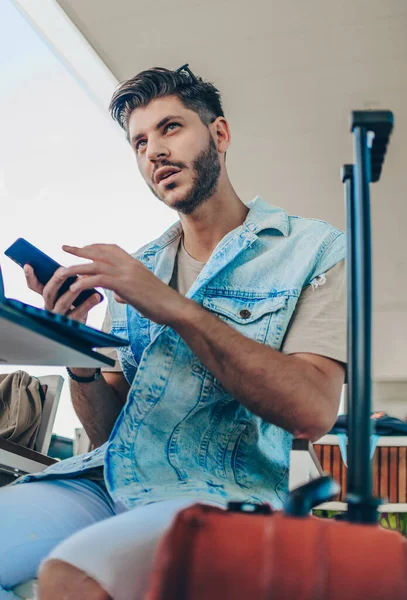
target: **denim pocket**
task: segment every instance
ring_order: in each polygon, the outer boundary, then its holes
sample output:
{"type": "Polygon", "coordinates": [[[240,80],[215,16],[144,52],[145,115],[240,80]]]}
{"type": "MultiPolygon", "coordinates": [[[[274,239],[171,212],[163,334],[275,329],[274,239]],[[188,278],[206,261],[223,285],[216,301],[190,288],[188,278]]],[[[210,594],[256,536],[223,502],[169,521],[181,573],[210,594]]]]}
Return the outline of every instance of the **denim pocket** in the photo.
{"type": "Polygon", "coordinates": [[[242,298],[219,296],[208,296],[203,299],[203,307],[216,314],[217,316],[244,335],[256,341],[263,343],[270,338],[272,339],[274,328],[276,332],[283,320],[282,311],[286,305],[287,301],[287,296],[283,295],[277,297],[257,299],[249,298],[246,299],[242,298]]]}

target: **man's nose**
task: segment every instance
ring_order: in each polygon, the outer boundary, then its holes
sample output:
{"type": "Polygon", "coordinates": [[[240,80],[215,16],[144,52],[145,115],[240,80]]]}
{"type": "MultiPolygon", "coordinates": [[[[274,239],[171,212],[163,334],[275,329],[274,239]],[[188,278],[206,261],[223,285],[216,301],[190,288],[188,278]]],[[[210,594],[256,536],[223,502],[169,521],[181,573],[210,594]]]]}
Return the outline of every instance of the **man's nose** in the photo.
{"type": "Polygon", "coordinates": [[[147,151],[147,159],[153,162],[167,158],[169,154],[168,149],[159,144],[158,144],[150,143],[152,144],[148,144],[147,151]]]}

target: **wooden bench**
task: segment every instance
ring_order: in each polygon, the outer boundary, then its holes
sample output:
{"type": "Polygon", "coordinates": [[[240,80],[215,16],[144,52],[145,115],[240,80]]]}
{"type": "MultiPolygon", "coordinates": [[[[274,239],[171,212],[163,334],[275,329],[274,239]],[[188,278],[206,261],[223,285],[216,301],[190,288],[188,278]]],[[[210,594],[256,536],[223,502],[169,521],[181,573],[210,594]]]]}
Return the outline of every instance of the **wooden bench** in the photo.
{"type": "MultiPolygon", "coordinates": [[[[407,512],[407,436],[380,436],[372,463],[372,475],[373,495],[383,499],[385,503],[378,508],[382,512],[407,512]]],[[[316,457],[321,465],[323,471],[329,473],[341,486],[341,492],[334,501],[320,505],[317,509],[336,510],[346,510],[346,505],[344,501],[346,494],[346,487],[347,469],[342,460],[338,443],[337,435],[326,435],[313,445],[316,457]]]]}

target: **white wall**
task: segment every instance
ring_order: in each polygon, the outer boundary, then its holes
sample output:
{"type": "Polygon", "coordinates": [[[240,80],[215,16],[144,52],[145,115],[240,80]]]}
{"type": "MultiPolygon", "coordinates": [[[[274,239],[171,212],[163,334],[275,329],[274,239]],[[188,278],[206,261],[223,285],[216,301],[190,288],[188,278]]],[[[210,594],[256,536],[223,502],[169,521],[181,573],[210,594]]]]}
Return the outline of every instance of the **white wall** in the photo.
{"type": "Polygon", "coordinates": [[[258,193],[271,203],[285,208],[292,214],[322,218],[341,228],[345,227],[343,192],[339,176],[341,165],[352,160],[352,140],[349,130],[349,111],[359,109],[392,109],[395,115],[395,126],[381,181],[372,187],[374,373],[376,378],[407,379],[407,261],[405,247],[405,225],[407,221],[407,179],[405,173],[407,146],[407,0],[344,0],[340,2],[321,0],[205,0],[187,0],[144,2],[129,0],[57,0],[118,80],[126,79],[151,66],[160,65],[174,69],[188,61],[193,71],[215,83],[223,94],[225,110],[232,129],[232,144],[228,154],[228,167],[232,182],[243,199],[248,200],[258,193]]]}

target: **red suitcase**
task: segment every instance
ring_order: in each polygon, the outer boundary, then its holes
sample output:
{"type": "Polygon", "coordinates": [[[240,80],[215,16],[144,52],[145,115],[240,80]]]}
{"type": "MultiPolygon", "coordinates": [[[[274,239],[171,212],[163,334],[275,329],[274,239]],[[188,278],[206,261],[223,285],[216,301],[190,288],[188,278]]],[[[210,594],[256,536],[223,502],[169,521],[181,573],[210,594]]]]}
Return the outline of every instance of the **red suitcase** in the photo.
{"type": "Polygon", "coordinates": [[[266,505],[248,505],[229,502],[228,510],[197,504],[180,512],[159,547],[146,600],[401,600],[407,599],[407,540],[397,532],[383,529],[377,523],[377,507],[381,501],[372,495],[371,470],[369,451],[371,392],[371,276],[369,183],[379,179],[394,116],[388,111],[358,111],[352,113],[352,129],[355,141],[355,165],[346,165],[343,170],[347,207],[348,255],[347,266],[348,288],[348,357],[349,437],[348,450],[347,511],[341,520],[320,519],[309,516],[311,508],[336,496],[340,487],[328,476],[313,481],[291,492],[283,511],[274,512],[266,505]]]}
{"type": "Polygon", "coordinates": [[[180,512],[162,544],[157,559],[147,600],[384,600],[399,600],[407,598],[407,541],[397,532],[384,529],[378,526],[344,522],[312,517],[301,518],[289,516],[279,511],[267,515],[240,513],[197,504],[180,512]]]}

